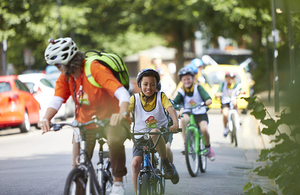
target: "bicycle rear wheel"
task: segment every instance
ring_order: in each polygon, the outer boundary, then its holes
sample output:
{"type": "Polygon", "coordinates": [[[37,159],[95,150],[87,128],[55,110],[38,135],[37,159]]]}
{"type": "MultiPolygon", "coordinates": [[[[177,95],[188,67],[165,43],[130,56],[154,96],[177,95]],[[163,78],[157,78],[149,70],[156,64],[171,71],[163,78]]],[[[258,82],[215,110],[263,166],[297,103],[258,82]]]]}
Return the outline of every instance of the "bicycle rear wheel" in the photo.
{"type": "Polygon", "coordinates": [[[205,148],[206,150],[205,145],[203,139],[203,138],[201,135],[200,142],[200,146],[199,144],[200,149],[199,160],[199,164],[200,170],[202,173],[206,172],[207,164],[207,156],[204,152],[205,148]]]}
{"type": "Polygon", "coordinates": [[[197,176],[197,175],[199,171],[199,154],[196,154],[195,150],[197,146],[195,144],[195,135],[194,131],[190,130],[188,130],[186,135],[185,144],[185,155],[186,163],[189,174],[193,177],[197,176]]]}
{"type": "Polygon", "coordinates": [[[101,186],[102,191],[103,195],[108,194],[111,190],[111,188],[113,184],[113,177],[111,173],[112,173],[111,166],[109,159],[108,158],[105,164],[103,175],[103,180],[101,186]]]}
{"type": "Polygon", "coordinates": [[[239,145],[237,143],[237,138],[236,131],[237,133],[236,129],[237,131],[235,116],[234,114],[231,114],[231,118],[232,126],[233,127],[232,130],[232,134],[231,138],[232,136],[231,140],[232,138],[232,143],[235,142],[235,146],[239,145]]]}
{"type": "Polygon", "coordinates": [[[75,167],[69,174],[66,181],[64,191],[64,195],[71,195],[82,194],[86,194],[87,186],[88,184],[86,176],[84,171],[80,169],[76,168],[75,167]]]}
{"type": "Polygon", "coordinates": [[[149,188],[150,184],[149,179],[150,179],[148,175],[146,174],[142,174],[144,175],[139,175],[138,194],[141,195],[150,195],[150,190],[149,188]]]}

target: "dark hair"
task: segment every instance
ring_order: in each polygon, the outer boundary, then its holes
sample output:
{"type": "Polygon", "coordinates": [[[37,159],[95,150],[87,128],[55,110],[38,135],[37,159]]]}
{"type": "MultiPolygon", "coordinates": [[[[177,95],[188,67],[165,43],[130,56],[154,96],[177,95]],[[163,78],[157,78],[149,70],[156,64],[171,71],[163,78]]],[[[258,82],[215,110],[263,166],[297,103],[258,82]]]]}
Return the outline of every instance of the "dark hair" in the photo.
{"type": "Polygon", "coordinates": [[[160,80],[160,76],[158,72],[156,70],[152,69],[144,69],[142,70],[138,73],[137,77],[136,81],[137,80],[138,87],[141,88],[141,82],[143,77],[146,76],[151,76],[155,78],[156,79],[157,87],[158,92],[161,88],[160,80]]]}
{"type": "Polygon", "coordinates": [[[62,66],[61,69],[64,74],[68,76],[69,76],[75,72],[75,71],[81,67],[83,62],[85,58],[85,56],[84,52],[78,51],[74,56],[67,64],[62,66]]]}

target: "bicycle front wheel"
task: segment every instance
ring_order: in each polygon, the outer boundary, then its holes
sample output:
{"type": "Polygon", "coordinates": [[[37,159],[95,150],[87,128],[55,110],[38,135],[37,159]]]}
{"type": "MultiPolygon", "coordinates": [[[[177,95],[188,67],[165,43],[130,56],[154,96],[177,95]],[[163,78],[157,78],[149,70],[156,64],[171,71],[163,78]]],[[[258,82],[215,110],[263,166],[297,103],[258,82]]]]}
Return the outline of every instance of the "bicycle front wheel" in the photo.
{"type": "Polygon", "coordinates": [[[232,143],[235,142],[235,146],[237,146],[237,134],[236,136],[237,131],[235,130],[237,130],[236,123],[235,115],[233,113],[231,116],[232,128],[233,126],[232,131],[232,143]]]}
{"type": "Polygon", "coordinates": [[[83,170],[76,168],[70,172],[68,176],[65,184],[64,195],[71,195],[82,194],[86,194],[87,186],[88,184],[87,179],[83,170]]]}
{"type": "Polygon", "coordinates": [[[199,162],[200,170],[202,173],[206,172],[207,164],[207,156],[204,152],[206,148],[205,147],[204,140],[203,142],[203,137],[201,137],[200,140],[200,146],[199,144],[200,149],[199,162]]]}
{"type": "Polygon", "coordinates": [[[142,174],[144,175],[140,175],[139,178],[139,183],[138,188],[139,186],[138,194],[141,195],[150,195],[150,191],[149,189],[150,183],[149,179],[150,180],[149,176],[146,174],[142,174]]]}
{"type": "Polygon", "coordinates": [[[200,154],[196,153],[196,147],[200,147],[195,145],[195,135],[194,131],[190,130],[188,130],[186,135],[185,144],[185,156],[187,168],[189,173],[192,177],[196,177],[199,171],[199,155],[200,154]]]}

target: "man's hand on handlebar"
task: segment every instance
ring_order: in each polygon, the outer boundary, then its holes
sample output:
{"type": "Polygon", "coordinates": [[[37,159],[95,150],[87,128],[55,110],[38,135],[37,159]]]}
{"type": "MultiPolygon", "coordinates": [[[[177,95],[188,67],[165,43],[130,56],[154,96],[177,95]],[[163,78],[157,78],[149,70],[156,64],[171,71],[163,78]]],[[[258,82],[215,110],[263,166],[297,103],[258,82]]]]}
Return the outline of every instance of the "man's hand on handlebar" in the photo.
{"type": "Polygon", "coordinates": [[[116,113],[112,114],[112,115],[110,119],[110,124],[111,126],[115,126],[121,123],[122,120],[126,118],[126,115],[125,115],[121,113],[116,113]]]}
{"type": "Polygon", "coordinates": [[[38,122],[38,127],[41,128],[42,132],[43,130],[42,134],[43,134],[50,131],[50,121],[47,119],[42,119],[42,120],[38,122]]]}

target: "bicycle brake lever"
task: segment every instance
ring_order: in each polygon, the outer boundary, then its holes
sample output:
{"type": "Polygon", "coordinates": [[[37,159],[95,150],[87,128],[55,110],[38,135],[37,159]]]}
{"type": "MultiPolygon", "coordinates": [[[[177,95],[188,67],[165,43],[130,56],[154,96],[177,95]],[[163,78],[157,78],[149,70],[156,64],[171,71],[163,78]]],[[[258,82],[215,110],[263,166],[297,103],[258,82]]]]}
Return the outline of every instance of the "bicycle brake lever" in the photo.
{"type": "Polygon", "coordinates": [[[55,124],[51,123],[50,126],[50,128],[53,128],[53,131],[57,131],[61,129],[64,125],[62,124],[55,124]]]}

